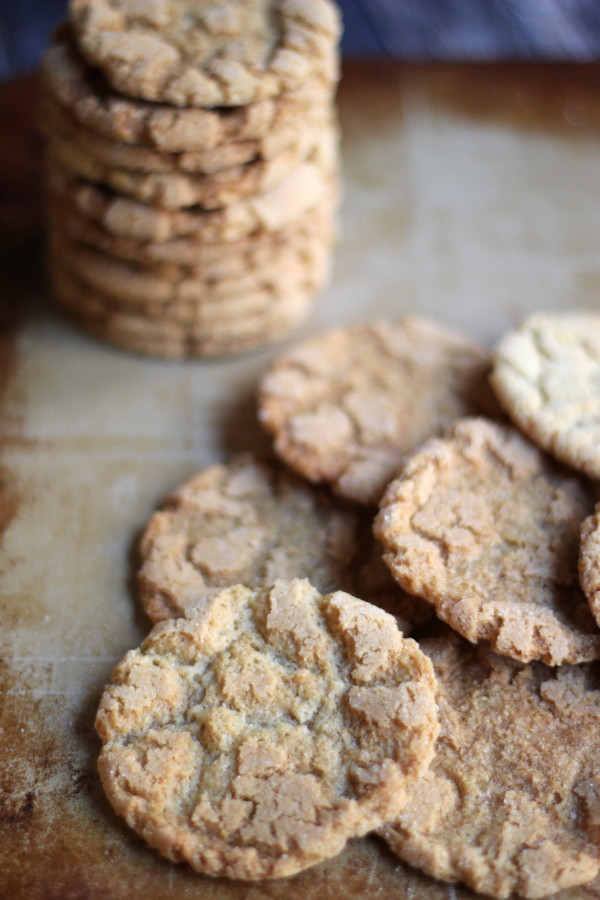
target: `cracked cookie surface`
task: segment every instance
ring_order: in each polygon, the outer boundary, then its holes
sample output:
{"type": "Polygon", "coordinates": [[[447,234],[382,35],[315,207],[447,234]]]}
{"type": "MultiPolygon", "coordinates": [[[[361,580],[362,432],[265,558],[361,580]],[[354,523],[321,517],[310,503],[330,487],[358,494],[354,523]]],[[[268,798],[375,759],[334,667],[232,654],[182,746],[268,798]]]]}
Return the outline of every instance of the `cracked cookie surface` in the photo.
{"type": "MultiPolygon", "coordinates": [[[[305,213],[296,221],[274,232],[258,230],[238,241],[222,242],[207,242],[202,239],[202,235],[177,238],[159,243],[116,237],[90,219],[80,215],[66,197],[62,202],[54,198],[48,198],[47,204],[53,219],[60,218],[62,236],[76,246],[112,257],[116,267],[121,262],[129,263],[139,270],[151,270],[158,274],[161,270],[172,277],[179,267],[187,267],[214,280],[224,279],[254,271],[266,266],[293,247],[312,249],[319,242],[322,246],[331,245],[335,235],[333,211],[324,202],[305,213]]],[[[89,259],[86,265],[88,273],[93,262],[89,259]]]]}
{"type": "Polygon", "coordinates": [[[515,429],[481,419],[467,419],[456,424],[446,438],[431,439],[409,460],[401,476],[386,488],[374,526],[375,533],[385,548],[384,559],[401,586],[434,604],[438,616],[472,642],[488,640],[497,652],[526,662],[537,658],[551,665],[597,659],[600,655],[600,634],[578,583],[577,567],[580,524],[594,507],[593,487],[583,478],[554,462],[515,429]]]}
{"type": "Polygon", "coordinates": [[[137,578],[143,607],[153,622],[180,614],[197,598],[238,583],[254,588],[272,584],[278,578],[306,577],[322,593],[342,589],[382,608],[394,615],[402,632],[407,633],[432,616],[431,607],[419,598],[406,594],[395,582],[384,564],[371,531],[372,512],[334,498],[326,489],[312,486],[279,464],[242,454],[226,465],[216,465],[203,470],[170,495],[160,510],[152,516],[139,545],[142,563],[137,578]]]}
{"type": "Polygon", "coordinates": [[[197,207],[179,210],[164,210],[125,197],[110,189],[87,181],[71,174],[53,158],[47,164],[47,185],[50,195],[62,201],[68,201],[80,214],[103,228],[112,235],[144,241],[162,242],[185,236],[201,236],[204,242],[238,241],[259,231],[270,232],[276,231],[295,222],[315,207],[334,209],[337,193],[336,175],[315,162],[301,164],[279,184],[265,192],[239,201],[221,209],[207,210],[197,207]]]}
{"type": "Polygon", "coordinates": [[[62,135],[54,133],[50,136],[49,151],[52,157],[69,172],[92,183],[106,186],[124,196],[159,209],[175,211],[195,206],[208,210],[218,209],[274,188],[295,172],[303,162],[317,162],[321,165],[333,166],[337,153],[337,133],[331,122],[326,122],[317,134],[307,131],[295,145],[282,151],[273,158],[252,160],[247,163],[207,174],[178,171],[166,172],[145,172],[115,167],[91,155],[86,148],[80,148],[62,135]]]}
{"type": "Polygon", "coordinates": [[[263,378],[260,388],[260,421],[274,437],[277,453],[293,468],[312,481],[330,483],[337,494],[360,502],[376,504],[387,482],[395,475],[406,455],[427,438],[462,416],[489,411],[493,399],[485,381],[488,361],[484,352],[462,335],[428,320],[413,317],[394,321],[361,323],[312,338],[283,355],[263,378]]]}
{"type": "Polygon", "coordinates": [[[411,639],[402,637],[390,615],[343,592],[321,596],[307,581],[278,581],[272,588],[254,591],[238,585],[187,609],[184,617],[157,624],[138,650],[130,651],[117,666],[101,701],[95,724],[103,744],[98,765],[104,788],[115,810],[148,842],[171,860],[185,861],[203,873],[245,879],[285,877],[339,852],[350,837],[361,835],[396,816],[404,805],[407,786],[426,770],[438,731],[432,664],[411,639]]]}
{"type": "Polygon", "coordinates": [[[42,76],[50,94],[79,122],[93,132],[113,140],[133,145],[137,153],[145,154],[145,147],[158,149],[161,154],[205,153],[236,141],[257,141],[270,143],[280,130],[296,126],[315,108],[331,104],[333,88],[318,81],[309,81],[297,91],[285,93],[271,99],[236,107],[206,108],[175,107],[169,104],[130,99],[110,89],[100,72],[86,65],[71,40],[69,30],[65,27],[55,36],[42,61],[42,76]]]}
{"type": "Polygon", "coordinates": [[[211,308],[217,319],[226,317],[228,303],[239,312],[260,308],[266,313],[270,304],[273,312],[278,298],[283,306],[286,296],[299,290],[314,291],[322,287],[328,276],[331,240],[323,232],[312,240],[298,241],[298,246],[283,247],[279,255],[271,254],[270,260],[227,277],[211,274],[207,269],[170,265],[145,267],[121,261],[106,254],[78,245],[66,238],[55,225],[49,228],[49,242],[55,256],[74,278],[101,296],[111,299],[115,308],[153,315],[155,311],[181,313],[202,307],[211,308]],[[259,303],[258,296],[262,294],[266,299],[259,303]]]}
{"type": "Polygon", "coordinates": [[[531,439],[557,458],[592,478],[600,478],[600,315],[589,313],[536,314],[528,318],[520,328],[506,335],[500,342],[494,354],[491,383],[502,405],[513,420],[531,439]]]}
{"type": "Polygon", "coordinates": [[[587,599],[596,622],[600,625],[600,504],[597,504],[593,513],[584,520],[581,529],[579,555],[579,573],[580,583],[587,599]]]}
{"type": "Polygon", "coordinates": [[[592,880],[600,870],[597,837],[600,809],[600,674],[596,663],[550,669],[540,663],[525,665],[497,656],[481,645],[473,647],[453,634],[421,642],[422,649],[431,657],[437,678],[440,728],[434,759],[422,779],[409,790],[409,801],[397,821],[379,832],[403,860],[442,880],[462,881],[479,892],[503,899],[514,893],[532,899],[592,880]]]}
{"type": "Polygon", "coordinates": [[[96,336],[134,352],[173,358],[221,356],[245,351],[282,338],[307,317],[314,301],[315,284],[309,280],[287,291],[260,290],[239,298],[222,298],[180,306],[154,307],[159,316],[152,316],[129,306],[120,305],[112,298],[93,290],[64,269],[55,266],[50,269],[55,302],[77,321],[82,328],[96,336]]]}
{"type": "Polygon", "coordinates": [[[142,3],[137,0],[71,0],[69,10],[70,20],[82,53],[92,65],[99,67],[114,88],[131,97],[188,107],[238,106],[274,97],[283,92],[296,90],[309,80],[319,77],[333,84],[338,78],[337,43],[340,31],[339,15],[335,4],[326,0],[221,0],[198,3],[193,0],[154,0],[142,3]]]}

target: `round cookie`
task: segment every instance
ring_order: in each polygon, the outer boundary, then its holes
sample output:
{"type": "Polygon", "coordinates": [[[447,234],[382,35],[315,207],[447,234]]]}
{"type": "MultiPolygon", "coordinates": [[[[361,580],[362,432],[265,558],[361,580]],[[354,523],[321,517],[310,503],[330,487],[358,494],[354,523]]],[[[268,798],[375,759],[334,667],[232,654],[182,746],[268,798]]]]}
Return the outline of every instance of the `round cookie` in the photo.
{"type": "Polygon", "coordinates": [[[283,92],[296,90],[311,79],[322,78],[333,84],[339,78],[337,44],[340,32],[340,18],[336,5],[328,0],[220,0],[198,4],[197,0],[156,0],[152,3],[140,4],[132,0],[70,0],[69,17],[81,52],[92,65],[99,67],[112,87],[128,96],[183,107],[240,106],[275,97],[283,92]]]}
{"type": "Polygon", "coordinates": [[[182,339],[187,333],[191,338],[199,331],[207,335],[219,331],[234,336],[251,325],[267,322],[286,309],[291,310],[297,297],[306,297],[311,289],[307,284],[300,282],[284,292],[263,288],[238,296],[202,299],[195,303],[174,302],[156,303],[147,306],[119,301],[112,296],[91,289],[85,282],[66,270],[58,270],[53,273],[53,285],[59,302],[67,308],[86,317],[97,317],[113,324],[121,323],[128,330],[135,330],[157,338],[170,336],[174,339],[182,339]]]}
{"type": "MultiPolygon", "coordinates": [[[[131,354],[168,360],[180,360],[198,358],[222,358],[247,353],[282,340],[296,324],[280,321],[266,329],[262,327],[255,331],[249,330],[238,336],[232,335],[228,332],[215,336],[208,333],[187,334],[184,338],[158,337],[148,337],[136,327],[130,328],[120,322],[114,323],[109,320],[77,314],[71,312],[71,316],[77,326],[91,336],[118,349],[131,354]]],[[[65,312],[70,312],[65,306],[65,312]]]]}
{"type": "Polygon", "coordinates": [[[334,210],[336,192],[335,175],[316,163],[303,163],[273,189],[218,210],[162,210],[120,195],[113,191],[69,174],[54,158],[48,158],[46,184],[50,194],[63,201],[67,198],[79,213],[114,235],[144,241],[160,242],[191,235],[206,242],[238,241],[259,231],[277,231],[298,220],[313,208],[327,203],[334,210]]]}
{"type": "Polygon", "coordinates": [[[156,306],[152,312],[121,304],[113,299],[92,290],[61,267],[53,266],[52,279],[56,302],[86,323],[93,320],[109,332],[118,332],[124,336],[129,334],[153,342],[179,343],[183,347],[211,339],[234,341],[263,334],[267,337],[284,333],[304,319],[312,306],[315,291],[312,283],[298,283],[288,290],[276,292],[269,290],[258,291],[254,294],[231,299],[215,300],[205,303],[156,306]]]}
{"type": "Polygon", "coordinates": [[[293,326],[281,325],[279,329],[274,326],[266,332],[262,327],[257,333],[249,333],[239,337],[234,337],[228,334],[217,337],[206,335],[188,335],[184,340],[160,339],[150,339],[136,331],[125,330],[101,319],[71,314],[75,324],[87,334],[103,343],[126,353],[156,359],[172,360],[226,358],[251,352],[282,340],[293,326]]]}
{"type": "Polygon", "coordinates": [[[496,652],[527,662],[538,658],[550,665],[588,661],[600,657],[600,635],[577,580],[577,560],[580,524],[593,507],[594,499],[588,482],[555,463],[516,430],[479,418],[459,421],[445,438],[431,439],[410,458],[400,476],[386,488],[374,526],[375,534],[385,548],[384,559],[402,587],[434,604],[438,616],[472,642],[487,640],[496,652]]]}
{"type": "MultiPolygon", "coordinates": [[[[250,272],[247,276],[218,280],[196,278],[170,282],[148,280],[148,291],[146,295],[139,289],[136,278],[132,281],[103,278],[87,273],[78,256],[60,252],[65,244],[51,235],[49,245],[52,260],[51,269],[57,293],[72,296],[74,303],[77,292],[81,294],[81,309],[96,307],[156,321],[178,321],[187,324],[229,320],[234,330],[239,319],[258,315],[267,317],[291,305],[293,296],[312,296],[325,285],[329,272],[329,256],[327,247],[320,248],[311,259],[292,258],[288,268],[274,266],[260,274],[250,272]]],[[[82,254],[81,261],[87,260],[87,254],[82,254]]]]}
{"type": "Polygon", "coordinates": [[[582,313],[539,314],[529,317],[518,330],[511,332],[501,340],[495,352],[491,382],[500,402],[512,419],[530,438],[555,457],[592,478],[600,478],[600,314],[582,313]]]}
{"type": "Polygon", "coordinates": [[[400,858],[439,879],[464,882],[477,891],[499,899],[514,895],[529,898],[543,897],[571,886],[589,882],[600,870],[598,847],[598,815],[600,792],[600,695],[597,663],[549,669],[539,662],[526,666],[493,654],[482,645],[473,647],[452,634],[420,643],[433,662],[438,685],[438,702],[441,728],[432,765],[409,792],[409,801],[397,820],[379,831],[400,858]]]}
{"type": "Polygon", "coordinates": [[[286,123],[267,135],[261,140],[229,141],[210,148],[176,153],[166,152],[142,145],[124,143],[99,135],[78,123],[56,100],[46,96],[42,119],[42,126],[46,137],[58,136],[70,145],[105,166],[139,172],[170,174],[175,172],[211,174],[261,160],[271,160],[286,152],[296,152],[299,159],[306,154],[309,146],[316,143],[316,134],[321,127],[330,127],[333,119],[331,102],[321,104],[294,122],[286,123]]]}
{"type": "Polygon", "coordinates": [[[172,272],[179,266],[186,266],[205,273],[209,278],[228,278],[263,267],[286,251],[288,247],[312,247],[332,244],[335,236],[334,219],[331,201],[314,207],[297,220],[276,231],[259,230],[238,241],[220,242],[207,242],[202,239],[202,235],[177,238],[159,243],[115,236],[91,220],[79,214],[66,197],[62,202],[49,196],[47,206],[50,222],[70,241],[114,258],[114,266],[120,260],[131,263],[138,269],[146,268],[172,272]]]}
{"type": "Polygon", "coordinates": [[[492,401],[485,380],[489,360],[475,344],[453,331],[425,319],[412,317],[388,322],[380,321],[358,324],[314,337],[288,352],[273,365],[260,384],[260,421],[275,438],[275,449],[288,464],[310,480],[329,482],[336,493],[363,503],[374,504],[407,455],[426,438],[439,431],[460,416],[487,411],[492,401]]]}
{"type": "Polygon", "coordinates": [[[269,100],[237,107],[204,109],[196,108],[178,108],[171,105],[133,100],[112,91],[97,70],[89,68],[81,58],[70,38],[68,29],[62,29],[44,55],[42,73],[47,93],[56,99],[77,121],[90,130],[115,141],[156,148],[164,153],[194,153],[211,150],[227,142],[240,141],[267,141],[281,129],[296,127],[315,109],[333,101],[333,86],[315,80],[305,83],[298,91],[285,93],[269,100]]]}
{"type": "Polygon", "coordinates": [[[157,624],[138,650],[130,651],[118,665],[100,703],[95,725],[103,744],[98,766],[105,792],[117,813],[150,844],[174,862],[183,860],[205,874],[244,879],[285,877],[338,853],[349,838],[363,834],[396,816],[404,806],[407,787],[424,772],[431,758],[438,729],[432,666],[413,640],[401,636],[392,616],[341,591],[322,596],[305,580],[279,581],[269,589],[254,590],[238,585],[188,607],[184,617],[157,624]]]}
{"type": "MultiPolygon", "coordinates": [[[[278,298],[268,293],[257,297],[260,307],[257,311],[242,308],[235,316],[228,306],[226,314],[219,310],[218,304],[158,312],[155,316],[137,314],[128,309],[121,309],[110,298],[106,298],[80,285],[64,271],[56,268],[52,275],[55,300],[83,329],[97,337],[123,349],[149,356],[178,359],[183,358],[225,356],[245,352],[274,342],[282,338],[307,318],[315,299],[314,289],[299,288],[278,298]]],[[[242,306],[248,298],[242,298],[242,306]]]]}
{"type": "Polygon", "coordinates": [[[216,465],[206,468],[169,495],[162,507],[153,514],[140,542],[139,594],[143,607],[153,621],[180,615],[193,600],[238,583],[254,588],[269,586],[278,578],[305,577],[323,594],[340,588],[394,613],[401,631],[406,634],[431,616],[431,607],[418,598],[409,596],[397,586],[384,564],[371,532],[372,512],[334,498],[327,489],[314,487],[277,463],[242,454],[226,465],[216,465]]]}
{"type": "Polygon", "coordinates": [[[159,309],[215,309],[215,304],[225,310],[228,304],[240,308],[262,308],[300,287],[316,290],[324,284],[329,266],[329,245],[325,242],[304,254],[288,248],[262,268],[227,278],[215,278],[200,272],[182,270],[166,271],[160,274],[119,262],[87,250],[74,247],[57,235],[51,235],[51,247],[56,259],[81,282],[122,308],[128,307],[133,311],[152,314],[159,309]]]}
{"type": "Polygon", "coordinates": [[[218,209],[274,188],[297,170],[298,166],[304,162],[320,162],[325,160],[332,165],[338,136],[329,122],[317,135],[308,131],[293,147],[268,160],[258,159],[241,166],[237,166],[209,174],[196,174],[174,170],[170,172],[142,172],[112,167],[99,160],[60,135],[53,134],[48,144],[49,154],[69,172],[87,180],[109,187],[116,192],[139,202],[166,210],[177,210],[198,205],[207,210],[218,209]]]}
{"type": "Polygon", "coordinates": [[[596,622],[600,625],[600,503],[595,508],[594,512],[583,521],[581,528],[578,566],[580,583],[596,622]]]}

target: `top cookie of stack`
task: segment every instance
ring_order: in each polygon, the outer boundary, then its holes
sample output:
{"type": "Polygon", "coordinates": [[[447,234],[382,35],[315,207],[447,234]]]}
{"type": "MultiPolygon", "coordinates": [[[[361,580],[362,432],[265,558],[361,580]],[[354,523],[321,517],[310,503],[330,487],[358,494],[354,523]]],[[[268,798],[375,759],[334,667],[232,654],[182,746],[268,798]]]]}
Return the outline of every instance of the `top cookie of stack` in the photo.
{"type": "Polygon", "coordinates": [[[89,331],[127,349],[157,356],[211,356],[242,351],[280,338],[307,316],[315,295],[325,282],[333,237],[338,167],[335,92],[338,76],[339,17],[332,0],[146,0],[71,0],[69,21],[56,35],[44,62],[50,268],[56,299],[89,331]]]}

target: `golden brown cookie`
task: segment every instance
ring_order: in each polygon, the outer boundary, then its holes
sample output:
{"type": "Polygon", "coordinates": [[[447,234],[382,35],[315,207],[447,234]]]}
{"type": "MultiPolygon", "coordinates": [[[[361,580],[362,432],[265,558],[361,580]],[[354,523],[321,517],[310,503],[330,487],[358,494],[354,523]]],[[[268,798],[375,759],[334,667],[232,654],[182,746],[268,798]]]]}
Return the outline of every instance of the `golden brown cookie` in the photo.
{"type": "Polygon", "coordinates": [[[238,241],[209,242],[202,239],[202,233],[162,242],[144,241],[115,236],[94,221],[79,214],[66,196],[61,202],[49,196],[47,207],[51,223],[58,228],[63,236],[73,242],[143,268],[166,267],[169,272],[173,272],[173,267],[186,266],[201,269],[212,279],[227,278],[263,267],[292,247],[310,247],[332,243],[335,236],[335,227],[332,204],[323,202],[304,213],[294,222],[275,231],[259,229],[238,241]]]}
{"type": "Polygon", "coordinates": [[[316,143],[316,134],[318,129],[332,122],[331,102],[319,104],[304,115],[267,134],[262,140],[229,141],[210,148],[177,153],[171,153],[138,144],[128,144],[99,135],[79,123],[57,102],[48,95],[45,99],[42,121],[43,132],[49,137],[58,136],[72,147],[106,166],[138,172],[169,174],[176,172],[211,174],[261,160],[271,160],[285,153],[296,152],[298,158],[306,155],[310,145],[316,143]]]}
{"type": "Polygon", "coordinates": [[[317,163],[304,163],[273,189],[218,210],[209,211],[195,208],[187,210],[162,210],[120,195],[116,192],[71,175],[53,159],[48,159],[46,185],[49,193],[64,202],[67,197],[78,212],[114,235],[144,241],[168,241],[178,237],[189,236],[208,242],[237,241],[259,231],[277,231],[298,220],[312,208],[326,204],[333,210],[337,191],[334,172],[325,170],[317,163]]]}
{"type": "Polygon", "coordinates": [[[269,140],[282,129],[292,128],[311,115],[312,110],[332,101],[333,86],[318,80],[306,81],[298,91],[284,93],[271,99],[238,107],[194,108],[178,108],[166,103],[150,103],[125,97],[111,90],[99,71],[87,66],[71,40],[69,30],[62,28],[43,57],[42,72],[46,92],[57,100],[83,126],[109,139],[157,149],[164,153],[193,153],[208,151],[228,142],[269,140]]]}
{"type": "Polygon", "coordinates": [[[153,621],[182,614],[190,602],[239,582],[253,588],[268,586],[278,578],[306,577],[322,594],[341,589],[382,607],[396,616],[400,630],[406,634],[431,616],[431,606],[399,589],[381,559],[381,552],[371,534],[372,512],[334,498],[328,490],[314,487],[279,464],[245,455],[234,458],[228,465],[214,465],[202,471],[171,494],[151,518],[140,542],[141,566],[137,577],[142,606],[153,621]]]}
{"type": "Polygon", "coordinates": [[[145,306],[131,302],[121,302],[110,295],[97,291],[65,269],[56,268],[52,276],[57,302],[74,313],[80,313],[84,316],[97,316],[115,324],[128,322],[131,328],[153,337],[183,337],[186,332],[191,336],[200,330],[204,333],[227,332],[234,336],[251,325],[269,322],[286,310],[292,310],[297,302],[304,304],[311,295],[312,283],[299,281],[283,291],[264,288],[230,297],[206,296],[199,295],[197,302],[152,303],[145,306]]]}
{"type": "Polygon", "coordinates": [[[483,646],[473,647],[450,633],[444,637],[422,642],[422,649],[431,657],[438,683],[438,701],[441,728],[434,759],[427,773],[409,791],[409,800],[398,819],[379,832],[402,859],[439,879],[464,882],[478,892],[500,898],[516,895],[534,899],[592,880],[600,870],[598,846],[598,816],[600,797],[600,675],[597,664],[566,666],[552,670],[539,663],[524,665],[495,655],[483,646]]]}
{"type": "Polygon", "coordinates": [[[251,352],[282,340],[294,326],[288,322],[280,323],[266,330],[262,327],[256,332],[249,331],[238,336],[232,335],[228,332],[216,336],[202,333],[188,334],[184,339],[165,337],[149,337],[139,331],[138,327],[131,328],[99,318],[70,313],[72,320],[82,331],[103,343],[126,353],[155,359],[178,360],[201,358],[226,358],[251,352]]]}
{"type": "Polygon", "coordinates": [[[269,159],[260,158],[241,165],[208,174],[184,172],[177,170],[166,172],[146,172],[113,167],[100,160],[61,135],[53,133],[48,143],[49,155],[70,173],[97,184],[106,186],[123,196],[163,210],[178,210],[197,205],[207,210],[219,209],[274,188],[295,172],[303,162],[332,167],[337,151],[337,131],[329,121],[316,132],[306,131],[294,146],[269,159]]]}
{"type": "Polygon", "coordinates": [[[152,355],[174,358],[223,355],[246,351],[278,340],[303,321],[309,313],[315,299],[313,285],[296,285],[294,290],[277,293],[262,291],[252,296],[179,306],[156,307],[153,314],[144,314],[90,289],[65,270],[55,265],[51,274],[56,303],[70,314],[82,328],[125,349],[152,355]]]}
{"type": "Polygon", "coordinates": [[[531,439],[557,458],[592,478],[600,478],[600,315],[593,313],[568,313],[540,314],[529,317],[520,328],[503,337],[495,352],[491,383],[502,405],[513,420],[531,439]]]}
{"type": "Polygon", "coordinates": [[[584,520],[581,527],[579,555],[578,563],[580,583],[586,597],[595,620],[600,626],[600,503],[595,508],[593,513],[584,520]]]}
{"type": "Polygon", "coordinates": [[[350,837],[365,833],[399,814],[404,805],[407,787],[427,769],[438,730],[432,666],[413,640],[402,638],[392,616],[343,592],[322,596],[306,581],[279,581],[270,589],[254,590],[238,585],[187,608],[185,616],[157,624],[138,650],[130,651],[113,672],[112,682],[102,697],[95,725],[103,744],[98,764],[103,786],[114,808],[144,839],[172,861],[185,861],[201,872],[244,879],[275,878],[290,875],[339,852],[350,837]]]}
{"type": "Polygon", "coordinates": [[[374,505],[406,456],[426,438],[439,431],[459,416],[484,412],[491,399],[485,380],[488,364],[487,356],[472,342],[449,329],[425,319],[412,317],[388,322],[361,323],[316,336],[286,353],[271,368],[260,385],[260,421],[275,438],[275,449],[287,463],[310,480],[330,483],[337,494],[374,505]]]}
{"type": "Polygon", "coordinates": [[[226,277],[205,267],[190,267],[167,264],[152,266],[141,266],[116,259],[109,254],[101,253],[77,244],[60,234],[62,223],[58,218],[51,222],[50,232],[52,253],[58,262],[95,291],[113,298],[119,305],[150,312],[161,307],[194,306],[234,299],[240,307],[259,292],[279,294],[283,291],[293,291],[298,285],[314,286],[315,291],[322,284],[328,267],[331,243],[324,235],[299,235],[297,244],[282,247],[279,253],[272,252],[269,260],[256,267],[248,267],[242,272],[235,272],[226,277]]]}
{"type": "Polygon", "coordinates": [[[528,662],[537,658],[551,665],[593,660],[600,656],[600,635],[578,583],[577,564],[580,524],[594,506],[594,492],[588,482],[551,460],[515,429],[481,419],[468,419],[457,423],[446,437],[430,440],[410,458],[399,478],[390,484],[384,494],[374,528],[385,549],[384,558],[398,582],[407,590],[433,603],[439,617],[472,642],[487,640],[498,653],[528,662]]]}
{"type": "Polygon", "coordinates": [[[340,31],[340,19],[336,5],[328,0],[218,0],[199,4],[193,0],[159,0],[143,4],[129,0],[70,0],[69,15],[81,52],[93,66],[98,67],[116,90],[128,96],[183,107],[239,106],[274,97],[285,91],[294,91],[311,79],[322,78],[333,84],[338,78],[337,43],[340,31]]]}

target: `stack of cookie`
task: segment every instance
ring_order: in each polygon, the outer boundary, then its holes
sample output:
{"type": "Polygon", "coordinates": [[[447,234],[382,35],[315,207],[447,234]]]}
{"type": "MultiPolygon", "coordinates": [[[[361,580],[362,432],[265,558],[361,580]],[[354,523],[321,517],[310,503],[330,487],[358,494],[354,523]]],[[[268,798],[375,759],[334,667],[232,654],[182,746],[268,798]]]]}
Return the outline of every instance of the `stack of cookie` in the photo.
{"type": "Polygon", "coordinates": [[[243,351],[280,338],[307,317],[315,296],[326,280],[334,233],[337,179],[337,134],[335,92],[338,76],[339,17],[331,0],[251,0],[213,0],[163,0],[143,5],[113,0],[71,0],[69,22],[60,29],[44,59],[44,126],[48,141],[47,164],[49,253],[51,275],[56,301],[93,334],[131,351],[164,357],[209,356],[243,351]]]}

